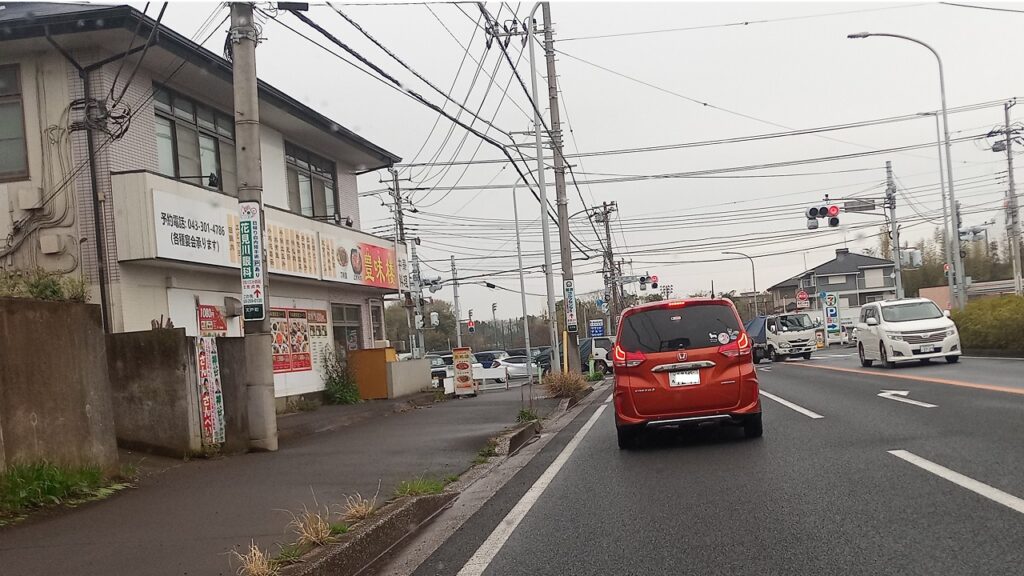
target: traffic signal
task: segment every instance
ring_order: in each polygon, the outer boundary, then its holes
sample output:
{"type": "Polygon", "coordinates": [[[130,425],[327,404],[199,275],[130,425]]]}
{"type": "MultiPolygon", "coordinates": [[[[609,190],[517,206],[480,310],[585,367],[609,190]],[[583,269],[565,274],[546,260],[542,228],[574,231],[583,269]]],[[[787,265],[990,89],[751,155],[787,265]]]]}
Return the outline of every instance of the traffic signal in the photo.
{"type": "Polygon", "coordinates": [[[656,275],[649,276],[652,290],[653,289],[657,289],[659,284],[658,283],[658,276],[656,275]]]}
{"type": "Polygon", "coordinates": [[[642,275],[638,277],[639,289],[644,292],[647,288],[647,284],[650,280],[647,275],[642,275]]]}
{"type": "Polygon", "coordinates": [[[828,223],[829,227],[838,227],[840,222],[838,217],[840,212],[840,209],[838,205],[831,205],[827,207],[826,216],[828,223]]]}
{"type": "Polygon", "coordinates": [[[475,332],[475,323],[473,320],[469,320],[467,324],[469,334],[470,333],[471,334],[475,332]]]}
{"type": "Polygon", "coordinates": [[[824,219],[829,227],[838,227],[840,223],[839,218],[840,209],[838,205],[827,205],[823,206],[813,206],[806,209],[805,214],[807,221],[807,229],[813,230],[819,227],[818,219],[824,219]]]}

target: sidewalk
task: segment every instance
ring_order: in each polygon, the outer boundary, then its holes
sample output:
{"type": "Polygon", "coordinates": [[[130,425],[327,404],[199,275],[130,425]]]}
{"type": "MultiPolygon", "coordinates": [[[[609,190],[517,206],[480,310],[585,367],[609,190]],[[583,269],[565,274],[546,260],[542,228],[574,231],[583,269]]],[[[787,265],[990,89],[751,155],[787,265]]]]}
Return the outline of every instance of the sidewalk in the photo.
{"type": "MultiPolygon", "coordinates": [[[[248,544],[251,539],[276,553],[277,545],[295,539],[285,528],[290,518],[284,510],[300,511],[304,503],[312,507],[312,490],[321,504],[342,502],[344,495],[356,492],[371,498],[381,480],[379,503],[389,498],[399,482],[421,475],[440,477],[465,471],[488,438],[513,425],[521,403],[519,387],[400,411],[405,402],[371,402],[349,407],[325,407],[313,412],[280,417],[282,437],[280,451],[187,462],[158,458],[141,466],[143,470],[161,470],[142,477],[139,487],[104,501],[0,530],[0,572],[4,576],[44,576],[52,573],[102,576],[233,575],[227,551],[248,544]]],[[[557,400],[534,400],[542,417],[557,407],[557,400]]]]}

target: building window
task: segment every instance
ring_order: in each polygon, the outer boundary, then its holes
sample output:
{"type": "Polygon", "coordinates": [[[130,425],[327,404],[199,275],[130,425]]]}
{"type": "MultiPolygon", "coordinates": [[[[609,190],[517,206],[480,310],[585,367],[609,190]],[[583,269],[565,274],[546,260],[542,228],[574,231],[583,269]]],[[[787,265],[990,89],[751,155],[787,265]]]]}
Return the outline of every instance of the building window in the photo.
{"type": "Polygon", "coordinates": [[[827,284],[831,285],[846,284],[846,277],[842,275],[837,276],[827,276],[827,284]]]}
{"type": "Polygon", "coordinates": [[[289,196],[289,207],[291,211],[307,217],[329,219],[338,216],[336,193],[336,167],[334,163],[290,143],[286,143],[285,150],[287,177],[289,196]]]}
{"type": "Polygon", "coordinates": [[[208,188],[222,191],[233,196],[237,195],[234,134],[234,122],[230,115],[215,110],[165,88],[157,87],[154,101],[156,115],[155,128],[158,158],[158,170],[161,174],[208,188]]]}
{"type": "Polygon", "coordinates": [[[335,350],[340,358],[346,358],[349,351],[362,349],[362,326],[361,307],[357,305],[339,304],[332,304],[333,335],[335,342],[335,350]]]}
{"type": "Polygon", "coordinates": [[[382,303],[378,301],[371,301],[370,303],[371,323],[374,342],[378,341],[385,340],[385,332],[384,311],[382,303]]]}
{"type": "Polygon", "coordinates": [[[16,64],[8,66],[0,66],[0,182],[27,179],[29,174],[28,169],[27,148],[19,68],[16,64]]]}

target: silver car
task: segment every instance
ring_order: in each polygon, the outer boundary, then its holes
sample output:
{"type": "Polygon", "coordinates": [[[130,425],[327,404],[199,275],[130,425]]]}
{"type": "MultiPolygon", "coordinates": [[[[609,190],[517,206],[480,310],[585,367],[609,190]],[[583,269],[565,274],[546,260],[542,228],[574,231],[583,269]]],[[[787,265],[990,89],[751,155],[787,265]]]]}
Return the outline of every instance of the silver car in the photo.
{"type": "Polygon", "coordinates": [[[537,362],[530,362],[528,368],[525,356],[509,356],[504,358],[495,360],[493,367],[505,367],[510,379],[519,378],[525,378],[529,375],[528,370],[535,374],[537,371],[537,362]]]}

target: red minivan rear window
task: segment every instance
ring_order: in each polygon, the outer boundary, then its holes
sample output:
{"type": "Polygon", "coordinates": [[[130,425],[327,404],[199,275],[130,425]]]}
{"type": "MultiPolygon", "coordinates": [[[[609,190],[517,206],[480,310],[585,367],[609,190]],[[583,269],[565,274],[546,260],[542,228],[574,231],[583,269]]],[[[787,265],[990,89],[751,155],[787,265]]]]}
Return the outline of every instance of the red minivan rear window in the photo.
{"type": "Polygon", "coordinates": [[[641,311],[627,316],[623,321],[618,342],[624,350],[632,352],[654,353],[686,349],[713,347],[726,343],[720,341],[720,335],[724,333],[728,335],[729,341],[733,340],[739,335],[740,327],[735,314],[730,307],[717,304],[686,305],[678,308],[658,308],[641,311]]]}

